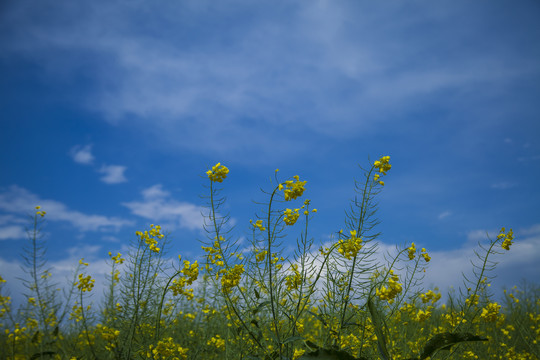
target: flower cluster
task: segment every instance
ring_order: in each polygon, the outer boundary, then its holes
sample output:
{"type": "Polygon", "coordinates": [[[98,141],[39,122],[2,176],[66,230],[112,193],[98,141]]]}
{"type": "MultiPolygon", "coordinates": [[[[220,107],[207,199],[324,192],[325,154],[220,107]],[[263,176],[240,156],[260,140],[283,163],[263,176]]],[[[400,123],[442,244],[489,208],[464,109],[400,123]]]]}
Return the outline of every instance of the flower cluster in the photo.
{"type": "Polygon", "coordinates": [[[229,172],[229,169],[221,164],[222,163],[218,163],[212,167],[212,169],[207,171],[206,173],[211,181],[216,182],[223,182],[229,172]]]}
{"type": "Polygon", "coordinates": [[[391,168],[391,164],[389,164],[390,156],[384,156],[379,159],[379,160],[374,162],[374,167],[378,169],[379,174],[375,174],[374,177],[374,181],[378,181],[380,185],[384,186],[384,182],[380,180],[380,174],[385,175],[391,168]]]}
{"type": "Polygon", "coordinates": [[[225,340],[220,337],[220,335],[215,335],[217,336],[213,337],[209,340],[208,339],[207,345],[212,346],[219,350],[224,351],[225,349],[225,340]]]}
{"type": "Polygon", "coordinates": [[[304,355],[305,351],[305,349],[295,349],[293,355],[293,360],[299,359],[300,357],[304,355]]]}
{"type": "Polygon", "coordinates": [[[426,320],[431,316],[432,312],[431,313],[432,307],[428,307],[428,309],[424,310],[420,309],[416,315],[416,319],[415,320],[419,322],[422,322],[426,320]]]}
{"type": "Polygon", "coordinates": [[[393,270],[390,270],[390,277],[388,280],[388,288],[385,286],[380,287],[382,288],[376,290],[376,295],[382,300],[386,300],[390,303],[393,303],[394,298],[402,291],[402,284],[398,283],[399,279],[398,275],[394,274],[393,270]]]}
{"type": "Polygon", "coordinates": [[[349,239],[339,240],[338,245],[338,250],[346,259],[350,259],[354,258],[362,247],[362,242],[363,242],[362,238],[358,238],[357,236],[356,230],[350,230],[351,237],[349,239]]]}
{"type": "Polygon", "coordinates": [[[419,294],[423,304],[431,301],[432,305],[433,304],[438,301],[441,297],[441,295],[440,293],[436,293],[431,290],[430,290],[426,293],[419,294]]]}
{"type": "Polygon", "coordinates": [[[255,257],[257,262],[261,262],[264,261],[268,252],[269,251],[263,250],[255,249],[255,253],[256,253],[255,257]]]}
{"type": "Polygon", "coordinates": [[[484,321],[488,322],[492,322],[497,320],[501,306],[495,302],[496,303],[490,303],[486,305],[487,306],[482,309],[482,312],[480,316],[484,321]]]}
{"type": "Polygon", "coordinates": [[[214,241],[213,246],[202,246],[203,250],[208,253],[207,258],[207,262],[206,269],[210,271],[209,264],[213,264],[223,268],[224,264],[221,247],[221,242],[225,241],[225,237],[219,236],[219,240],[217,236],[214,241]]]}
{"type": "MultiPolygon", "coordinates": [[[[288,180],[284,183],[286,188],[284,191],[284,195],[285,201],[293,200],[302,195],[305,189],[305,185],[308,181],[300,181],[298,175],[293,176],[294,180],[288,180]]],[[[278,188],[280,191],[284,188],[283,184],[279,184],[278,188]]]]}
{"type": "Polygon", "coordinates": [[[169,337],[159,341],[155,347],[152,345],[149,346],[149,350],[147,352],[147,357],[152,358],[158,360],[165,359],[176,360],[187,359],[187,355],[188,349],[182,347],[174,342],[173,338],[169,337]]]}
{"type": "Polygon", "coordinates": [[[148,245],[150,250],[158,254],[161,248],[157,247],[158,241],[157,239],[161,239],[165,236],[160,233],[161,229],[161,226],[152,224],[150,226],[150,231],[143,231],[145,232],[137,231],[136,234],[137,236],[148,245]]]}
{"type": "Polygon", "coordinates": [[[298,219],[299,217],[299,210],[301,209],[293,209],[295,210],[289,209],[287,208],[284,212],[284,222],[288,225],[294,225],[298,219]]]}
{"type": "Polygon", "coordinates": [[[287,286],[287,290],[290,291],[294,289],[298,289],[298,288],[302,283],[302,276],[298,270],[298,265],[296,264],[292,264],[290,268],[292,275],[288,276],[287,276],[285,281],[287,286]]]}
{"type": "Polygon", "coordinates": [[[416,249],[414,241],[408,249],[408,256],[410,260],[412,260],[414,259],[416,254],[416,249]]]}
{"type": "Polygon", "coordinates": [[[421,255],[427,263],[428,262],[432,259],[431,258],[427,252],[428,251],[424,248],[422,248],[421,251],[422,252],[421,255]]]}
{"type": "Polygon", "coordinates": [[[83,274],[79,274],[78,277],[78,281],[76,281],[74,285],[76,285],[80,291],[85,292],[89,292],[93,289],[95,281],[96,280],[92,279],[90,275],[89,275],[85,277],[84,276],[83,274]]]}
{"type": "Polygon", "coordinates": [[[514,237],[513,236],[513,232],[511,228],[507,234],[505,234],[505,227],[502,227],[499,234],[497,237],[497,239],[504,239],[502,243],[502,248],[508,251],[509,249],[510,251],[510,244],[511,246],[513,242],[512,241],[514,237]]]}
{"type": "Polygon", "coordinates": [[[252,220],[250,220],[250,222],[254,228],[258,228],[261,231],[265,231],[266,229],[263,225],[263,220],[257,220],[254,224],[252,220]]]}
{"type": "Polygon", "coordinates": [[[199,266],[197,261],[191,264],[189,261],[184,261],[184,267],[180,272],[184,275],[174,279],[171,288],[173,292],[173,296],[177,296],[181,294],[185,295],[188,300],[192,300],[194,296],[193,289],[185,289],[185,287],[193,284],[193,282],[197,280],[199,273],[199,266]]]}
{"type": "MultiPolygon", "coordinates": [[[[46,213],[45,211],[37,211],[36,214],[38,216],[44,217],[46,213]]],[[[40,210],[41,208],[41,206],[36,206],[35,208],[36,210],[40,210]]]]}
{"type": "Polygon", "coordinates": [[[118,338],[120,334],[120,331],[116,329],[107,327],[107,326],[101,324],[97,324],[96,327],[97,332],[100,334],[101,338],[107,342],[107,345],[105,345],[106,350],[111,351],[115,348],[117,344],[116,343],[118,338]]]}
{"type": "Polygon", "coordinates": [[[236,286],[240,283],[241,275],[245,272],[244,265],[235,264],[234,268],[229,269],[228,271],[223,269],[224,270],[224,274],[221,280],[223,294],[229,294],[232,288],[236,286]]]}
{"type": "Polygon", "coordinates": [[[120,253],[118,251],[117,255],[114,256],[113,257],[111,252],[108,253],[111,258],[115,264],[122,264],[125,260],[126,259],[122,258],[120,253]]]}

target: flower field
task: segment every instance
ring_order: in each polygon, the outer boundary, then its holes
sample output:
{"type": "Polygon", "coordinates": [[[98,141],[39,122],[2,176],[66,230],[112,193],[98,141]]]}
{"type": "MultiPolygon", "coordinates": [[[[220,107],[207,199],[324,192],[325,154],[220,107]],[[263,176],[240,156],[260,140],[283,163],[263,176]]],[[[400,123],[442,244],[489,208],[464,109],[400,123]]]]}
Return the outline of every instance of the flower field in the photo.
{"type": "Polygon", "coordinates": [[[363,177],[355,183],[355,198],[346,214],[345,228],[335,232],[332,242],[315,245],[309,230],[309,223],[316,220],[317,212],[308,199],[302,200],[307,181],[297,176],[282,181],[276,169],[266,203],[260,205],[259,215],[250,221],[250,246],[240,246],[229,223],[229,216],[223,212],[225,200],[223,187],[230,169],[219,163],[207,171],[208,191],[204,196],[207,211],[204,215],[207,238],[202,245],[204,257],[186,260],[176,253],[174,262],[167,253],[167,239],[159,225],[150,225],[147,230],[138,231],[128,253],[109,254],[110,269],[105,295],[99,303],[92,302],[95,280],[83,258],[77,264],[68,290],[62,297],[47,267],[44,244],[39,235],[40,224],[47,219],[45,209],[36,207],[23,259],[25,268],[25,303],[17,309],[12,308],[4,279],[0,276],[0,359],[291,359],[540,359],[540,287],[525,285],[500,294],[503,301],[495,302],[489,279],[494,266],[493,255],[510,251],[514,240],[513,232],[502,227],[498,236],[478,248],[473,266],[473,276],[464,279],[465,286],[441,303],[441,293],[436,289],[423,289],[422,280],[431,260],[427,250],[412,243],[400,248],[383,263],[377,260],[376,197],[384,188],[384,179],[391,169],[390,156],[383,156],[363,170],[363,177]],[[284,240],[294,230],[297,235],[295,252],[285,252],[284,240]]]}

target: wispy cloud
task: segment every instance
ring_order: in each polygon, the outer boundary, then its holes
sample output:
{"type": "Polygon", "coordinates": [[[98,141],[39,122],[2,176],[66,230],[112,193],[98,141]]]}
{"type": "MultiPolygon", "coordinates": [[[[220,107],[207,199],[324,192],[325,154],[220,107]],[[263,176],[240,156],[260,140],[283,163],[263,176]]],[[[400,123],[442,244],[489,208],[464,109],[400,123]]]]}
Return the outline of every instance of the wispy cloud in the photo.
{"type": "Polygon", "coordinates": [[[108,184],[116,184],[120,183],[127,182],[127,180],[124,174],[127,168],[126,166],[112,165],[104,165],[97,171],[105,175],[99,179],[108,184]]]}
{"type": "Polygon", "coordinates": [[[15,239],[20,239],[25,237],[26,236],[26,232],[23,226],[13,225],[11,226],[5,226],[0,227],[0,240],[15,239]]]}
{"type": "MultiPolygon", "coordinates": [[[[52,56],[60,50],[76,57],[81,51],[101,60],[85,62],[83,68],[94,73],[102,87],[88,96],[90,107],[103,113],[110,122],[117,123],[129,120],[131,125],[143,127],[147,133],[160,137],[160,145],[189,148],[205,153],[223,152],[261,155],[244,149],[263,149],[261,153],[275,153],[276,142],[270,139],[279,139],[280,148],[299,148],[300,134],[307,132],[338,138],[349,138],[357,135],[359,131],[376,127],[381,121],[399,126],[393,119],[408,111],[422,108],[432,99],[450,111],[458,100],[474,106],[469,95],[494,96],[507,85],[538,70],[526,57],[499,47],[480,50],[463,44],[471,43],[469,30],[478,24],[464,23],[463,29],[456,30],[454,24],[467,9],[460,4],[440,6],[403,7],[387,3],[377,6],[347,2],[291,3],[284,7],[266,7],[241,0],[233,7],[217,4],[198,6],[184,2],[149,8],[159,27],[148,24],[146,36],[140,36],[139,25],[142,12],[120,1],[111,1],[104,4],[61,6],[50,3],[58,16],[80,19],[75,26],[50,19],[29,23],[26,12],[8,11],[5,20],[15,30],[8,51],[44,59],[53,72],[80,71],[81,65],[75,67],[52,56]],[[205,32],[192,33],[191,20],[196,18],[205,32]],[[452,49],[452,57],[440,47],[442,42],[452,49]],[[429,27],[431,35],[423,33],[421,40],[415,35],[429,27]],[[161,29],[166,23],[171,30],[166,37],[161,29]],[[105,37],[99,29],[108,29],[105,37]],[[454,31],[445,31],[450,25],[454,31]],[[22,21],[26,26],[16,26],[22,21]]],[[[484,41],[485,34],[474,32],[476,41],[484,41]]],[[[482,121],[480,116],[467,122],[482,121]]]]}
{"type": "Polygon", "coordinates": [[[18,215],[25,215],[31,213],[36,205],[40,205],[43,210],[47,211],[47,219],[50,221],[61,221],[69,223],[81,231],[98,231],[113,230],[117,231],[123,227],[133,225],[132,221],[116,217],[109,217],[101,215],[96,215],[86,214],[79,211],[70,209],[64,204],[54,200],[44,199],[19,186],[14,185],[7,188],[0,188],[0,210],[9,214],[18,215]]]}
{"type": "Polygon", "coordinates": [[[438,215],[438,219],[441,220],[450,216],[451,214],[452,216],[452,212],[448,211],[445,211],[443,212],[438,215]]]}
{"type": "Polygon", "coordinates": [[[94,156],[93,156],[91,151],[92,149],[92,145],[88,145],[84,146],[77,145],[70,150],[70,155],[76,163],[87,165],[91,165],[92,164],[94,160],[94,156]]]}
{"type": "Polygon", "coordinates": [[[201,214],[204,208],[187,202],[178,201],[172,198],[170,192],[163,190],[162,185],[157,184],[142,191],[142,200],[123,203],[133,214],[158,222],[167,222],[167,228],[173,229],[177,226],[189,229],[202,229],[203,223],[203,218],[201,214]]]}
{"type": "MultiPolygon", "coordinates": [[[[103,182],[107,184],[117,184],[127,182],[127,179],[124,174],[127,168],[126,166],[116,165],[105,165],[105,164],[95,170],[99,173],[104,175],[99,179],[103,182]]],[[[83,146],[77,145],[70,149],[69,153],[73,160],[77,163],[85,165],[94,165],[95,158],[92,153],[92,145],[87,145],[83,146]]]]}

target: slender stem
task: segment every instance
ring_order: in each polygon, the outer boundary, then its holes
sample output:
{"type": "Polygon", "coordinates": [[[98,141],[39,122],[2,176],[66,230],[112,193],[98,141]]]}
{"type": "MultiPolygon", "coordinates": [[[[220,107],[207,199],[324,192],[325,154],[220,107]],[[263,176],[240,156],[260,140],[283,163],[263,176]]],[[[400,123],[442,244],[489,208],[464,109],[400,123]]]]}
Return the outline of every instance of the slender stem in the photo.
{"type": "MultiPolygon", "coordinates": [[[[360,209],[359,223],[357,229],[356,228],[358,237],[362,236],[363,227],[365,218],[367,211],[368,206],[367,202],[371,194],[371,192],[373,185],[369,186],[369,191],[367,190],[370,183],[371,178],[371,174],[375,166],[372,166],[369,171],[366,177],[366,181],[364,185],[362,197],[362,203],[360,209]]],[[[347,290],[344,297],[343,306],[341,312],[341,316],[339,332],[338,339],[341,334],[341,330],[344,324],[345,320],[346,310],[348,305],[350,301],[350,294],[352,286],[355,271],[356,267],[358,254],[356,254],[353,259],[353,262],[349,277],[348,283],[347,290]]]]}
{"type": "Polygon", "coordinates": [[[84,291],[80,290],[80,295],[81,313],[82,317],[83,325],[85,332],[86,338],[94,359],[98,359],[95,353],[94,348],[89,336],[89,330],[87,325],[86,318],[84,310],[83,297],[83,292],[84,291]]]}
{"type": "Polygon", "coordinates": [[[273,234],[272,235],[270,227],[271,215],[271,210],[273,198],[278,188],[277,186],[272,193],[271,196],[268,207],[267,227],[268,243],[268,252],[267,256],[269,271],[269,285],[271,308],[274,325],[274,333],[275,331],[277,342],[278,340],[280,358],[281,358],[282,352],[281,342],[280,335],[278,328],[278,323],[275,305],[274,291],[273,289],[272,266],[272,252],[271,250],[273,234]]]}

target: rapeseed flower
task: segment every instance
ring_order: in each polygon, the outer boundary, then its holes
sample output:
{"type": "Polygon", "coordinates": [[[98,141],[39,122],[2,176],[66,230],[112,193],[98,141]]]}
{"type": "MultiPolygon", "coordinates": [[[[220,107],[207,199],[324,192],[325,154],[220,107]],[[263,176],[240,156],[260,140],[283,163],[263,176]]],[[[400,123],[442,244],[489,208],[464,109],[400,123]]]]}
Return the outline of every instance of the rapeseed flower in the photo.
{"type": "Polygon", "coordinates": [[[501,246],[502,246],[502,248],[508,251],[509,249],[510,251],[510,244],[511,246],[513,242],[511,241],[514,239],[512,230],[511,228],[507,234],[505,234],[505,228],[503,227],[497,237],[497,239],[504,239],[501,246]]]}
{"type": "Polygon", "coordinates": [[[338,250],[345,258],[350,260],[355,257],[362,247],[362,242],[363,242],[362,238],[358,238],[356,235],[356,230],[350,230],[351,237],[349,239],[339,240],[338,244],[339,244],[338,250]]]}
{"type": "Polygon", "coordinates": [[[265,231],[266,229],[263,225],[263,220],[257,220],[254,224],[251,219],[250,222],[250,224],[251,222],[254,228],[258,228],[261,231],[265,231]]]}
{"type": "Polygon", "coordinates": [[[84,276],[83,274],[79,274],[78,277],[78,281],[75,282],[75,284],[80,291],[85,292],[89,292],[93,289],[95,281],[96,280],[92,279],[90,275],[89,275],[85,277],[84,276]]]}
{"type": "Polygon", "coordinates": [[[391,164],[389,164],[390,156],[383,156],[378,160],[374,162],[373,166],[378,169],[379,173],[374,175],[374,181],[376,181],[382,186],[384,186],[384,182],[380,180],[379,181],[381,174],[386,176],[387,170],[388,172],[391,168],[391,164]]]}
{"type": "Polygon", "coordinates": [[[240,283],[241,277],[245,270],[243,265],[236,264],[233,268],[226,270],[221,280],[223,294],[229,294],[232,288],[236,286],[240,283]]]}
{"type": "Polygon", "coordinates": [[[484,321],[488,322],[492,322],[497,320],[501,306],[495,302],[494,303],[490,303],[486,305],[486,307],[482,309],[482,312],[480,316],[484,321]]]}
{"type": "Polygon", "coordinates": [[[386,286],[382,286],[380,289],[376,289],[376,295],[382,300],[386,300],[390,303],[392,303],[394,298],[402,291],[402,284],[399,283],[399,279],[398,275],[394,274],[393,270],[390,270],[390,277],[388,280],[388,289],[386,286]]]}
{"type": "Polygon", "coordinates": [[[212,169],[207,171],[206,173],[211,181],[216,182],[223,182],[229,172],[229,169],[218,162],[217,164],[212,167],[212,169]]]}
{"type": "Polygon", "coordinates": [[[416,250],[415,244],[414,241],[408,249],[408,256],[410,260],[413,260],[415,258],[416,250]]]}
{"type": "Polygon", "coordinates": [[[284,212],[285,217],[284,218],[284,222],[288,225],[290,226],[295,224],[299,217],[299,209],[294,209],[294,211],[291,209],[286,209],[284,212]]]}
{"type": "Polygon", "coordinates": [[[428,251],[424,248],[422,248],[421,253],[422,251],[421,255],[427,263],[428,262],[432,259],[431,258],[427,252],[428,251]]]}
{"type": "MultiPolygon", "coordinates": [[[[43,217],[45,216],[46,212],[44,211],[37,211],[36,214],[37,215],[43,217]]],[[[42,209],[41,208],[41,206],[36,206],[35,209],[38,210],[42,209]]]]}
{"type": "MultiPolygon", "coordinates": [[[[284,182],[285,186],[284,195],[285,201],[293,200],[302,195],[305,189],[305,185],[308,181],[300,181],[298,175],[293,176],[294,180],[288,180],[284,182]]],[[[283,184],[279,184],[278,189],[281,190],[284,188],[283,184]]]]}

